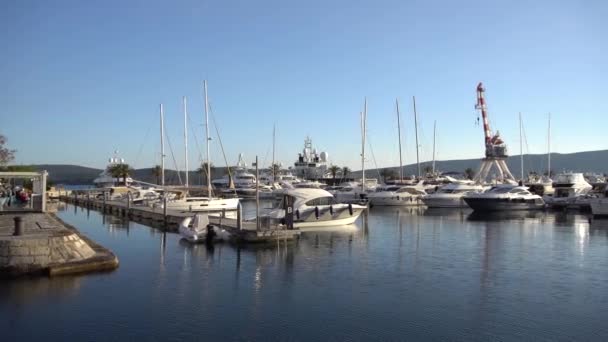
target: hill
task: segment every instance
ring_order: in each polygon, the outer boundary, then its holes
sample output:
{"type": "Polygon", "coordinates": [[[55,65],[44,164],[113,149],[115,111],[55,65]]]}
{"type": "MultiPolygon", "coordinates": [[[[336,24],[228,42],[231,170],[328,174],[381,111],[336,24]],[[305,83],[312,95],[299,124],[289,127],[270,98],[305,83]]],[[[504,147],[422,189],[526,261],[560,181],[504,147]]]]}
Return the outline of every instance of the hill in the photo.
{"type": "MultiPolygon", "coordinates": [[[[551,164],[553,172],[572,171],[600,173],[602,174],[608,172],[608,150],[600,150],[565,154],[551,153],[551,164]]],[[[49,174],[49,179],[56,184],[92,184],[93,181],[103,170],[75,165],[58,165],[40,164],[42,165],[30,165],[38,170],[47,170],[49,174]]],[[[480,159],[436,161],[436,169],[445,172],[455,172],[462,173],[466,168],[479,169],[480,159]]],[[[524,158],[524,173],[533,171],[544,173],[547,168],[547,154],[526,154],[524,158]]],[[[152,168],[136,169],[132,175],[133,179],[151,183],[157,182],[152,172],[152,168]]],[[[508,157],[507,163],[515,178],[519,177],[520,171],[520,156],[508,157]]],[[[190,184],[199,185],[204,183],[204,176],[191,170],[189,174],[190,184]]],[[[177,173],[173,170],[166,170],[166,184],[180,184],[177,173]]],[[[219,178],[226,174],[226,167],[212,168],[212,179],[219,178]]],[[[404,167],[404,175],[412,175],[417,174],[416,164],[409,164],[404,167]]],[[[365,170],[366,174],[372,177],[378,177],[378,171],[386,168],[365,170]]],[[[424,162],[420,164],[422,170],[431,166],[432,162],[424,162]]],[[[361,171],[355,171],[350,176],[356,178],[361,176],[361,171]]],[[[393,170],[398,173],[398,166],[387,168],[393,170]]]]}
{"type": "MultiPolygon", "coordinates": [[[[557,173],[565,171],[590,172],[602,174],[608,172],[608,150],[600,150],[565,154],[555,153],[551,153],[551,165],[552,173],[557,173]]],[[[460,160],[436,161],[436,169],[443,172],[454,172],[463,173],[465,169],[470,168],[477,171],[480,164],[480,159],[466,159],[460,160]]],[[[539,173],[543,173],[547,171],[547,154],[526,154],[524,157],[524,174],[534,171],[539,173]]],[[[517,179],[520,175],[520,155],[510,156],[507,160],[508,167],[517,179]]],[[[416,164],[409,164],[404,166],[404,175],[412,175],[417,174],[417,168],[416,164]]],[[[366,175],[370,175],[370,177],[378,177],[378,171],[386,168],[372,169],[366,170],[366,175]]],[[[421,169],[424,174],[425,167],[431,167],[432,162],[421,162],[421,169]]],[[[352,172],[352,177],[356,178],[361,176],[361,171],[352,172]]],[[[399,166],[387,168],[393,170],[398,174],[399,166]]]]}

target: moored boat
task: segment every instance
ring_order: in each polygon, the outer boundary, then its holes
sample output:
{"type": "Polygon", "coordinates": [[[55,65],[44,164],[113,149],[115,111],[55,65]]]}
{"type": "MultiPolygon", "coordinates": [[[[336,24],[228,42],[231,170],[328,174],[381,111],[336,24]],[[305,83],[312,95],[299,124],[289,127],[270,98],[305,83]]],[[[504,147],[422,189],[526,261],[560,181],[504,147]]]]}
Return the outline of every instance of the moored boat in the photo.
{"type": "Polygon", "coordinates": [[[527,187],[508,184],[501,184],[493,187],[488,191],[481,193],[470,193],[463,196],[464,201],[475,211],[479,211],[528,210],[542,209],[546,206],[543,198],[530,192],[527,187]]]}

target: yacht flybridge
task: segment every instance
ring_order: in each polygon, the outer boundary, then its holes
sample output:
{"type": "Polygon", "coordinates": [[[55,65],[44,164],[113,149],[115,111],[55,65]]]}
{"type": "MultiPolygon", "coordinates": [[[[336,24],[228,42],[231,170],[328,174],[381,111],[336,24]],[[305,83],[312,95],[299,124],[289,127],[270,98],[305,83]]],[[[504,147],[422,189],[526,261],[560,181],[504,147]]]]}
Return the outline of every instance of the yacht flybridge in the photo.
{"type": "Polygon", "coordinates": [[[316,179],[323,178],[327,171],[328,156],[327,152],[319,152],[314,148],[312,146],[312,140],[308,137],[306,137],[303,152],[298,154],[298,159],[294,164],[294,171],[297,177],[305,179],[316,179]]]}

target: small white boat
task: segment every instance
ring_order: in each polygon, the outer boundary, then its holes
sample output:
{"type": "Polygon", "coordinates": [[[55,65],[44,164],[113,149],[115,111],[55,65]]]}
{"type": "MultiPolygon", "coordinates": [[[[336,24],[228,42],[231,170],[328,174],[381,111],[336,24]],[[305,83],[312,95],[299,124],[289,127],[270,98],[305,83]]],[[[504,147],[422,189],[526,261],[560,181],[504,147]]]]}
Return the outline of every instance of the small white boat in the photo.
{"type": "Polygon", "coordinates": [[[508,184],[500,184],[483,193],[470,193],[463,196],[464,201],[475,211],[492,211],[515,210],[523,210],[542,209],[546,206],[543,198],[530,192],[527,187],[508,184]]]}
{"type": "Polygon", "coordinates": [[[422,200],[427,207],[432,208],[469,208],[463,198],[464,195],[470,193],[480,193],[486,190],[485,186],[474,184],[450,183],[440,188],[435,192],[422,197],[422,200]]]}
{"type": "Polygon", "coordinates": [[[230,238],[230,234],[226,230],[216,227],[209,226],[209,220],[207,214],[197,214],[192,217],[187,217],[181,222],[178,230],[180,235],[189,242],[195,243],[206,242],[208,233],[212,231],[213,236],[213,240],[227,240],[230,238]]]}

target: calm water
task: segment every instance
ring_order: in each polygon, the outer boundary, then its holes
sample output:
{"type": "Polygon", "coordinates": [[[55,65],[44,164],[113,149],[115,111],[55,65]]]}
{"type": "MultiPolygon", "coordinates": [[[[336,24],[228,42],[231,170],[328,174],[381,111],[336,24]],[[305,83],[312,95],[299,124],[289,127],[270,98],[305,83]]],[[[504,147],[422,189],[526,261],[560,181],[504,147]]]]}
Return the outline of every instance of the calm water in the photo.
{"type": "Polygon", "coordinates": [[[239,248],[229,244],[221,244],[209,249],[203,245],[192,246],[180,241],[179,236],[95,212],[70,206],[58,215],[116,253],[122,262],[120,268],[112,273],[50,279],[7,281],[0,284],[0,327],[4,341],[21,340],[174,340],[187,339],[216,340],[528,340],[608,340],[608,221],[589,221],[584,215],[542,212],[489,218],[471,216],[469,211],[418,211],[372,208],[366,225],[361,218],[354,226],[331,231],[304,233],[299,241],[290,245],[239,248]]]}

